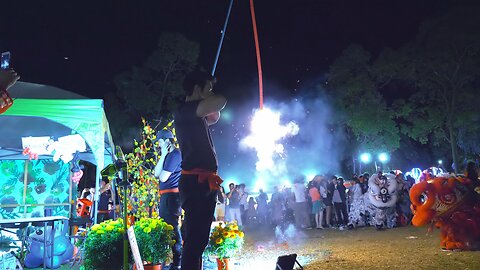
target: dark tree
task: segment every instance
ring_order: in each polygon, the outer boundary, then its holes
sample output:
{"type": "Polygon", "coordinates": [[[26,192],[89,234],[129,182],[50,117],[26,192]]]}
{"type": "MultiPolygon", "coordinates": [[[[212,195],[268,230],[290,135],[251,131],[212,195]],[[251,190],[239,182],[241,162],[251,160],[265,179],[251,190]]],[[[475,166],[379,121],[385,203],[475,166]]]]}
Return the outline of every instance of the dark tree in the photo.
{"type": "MultiPolygon", "coordinates": [[[[472,146],[478,137],[478,129],[476,124],[480,118],[478,107],[480,64],[480,36],[478,32],[480,10],[475,7],[454,10],[443,17],[423,24],[415,42],[403,49],[403,53],[409,60],[402,77],[414,83],[417,93],[411,96],[402,112],[408,122],[402,126],[402,131],[410,137],[423,143],[432,143],[436,145],[446,142],[450,145],[452,161],[458,165],[458,146],[466,152],[477,152],[472,146]]],[[[459,171],[459,166],[455,166],[455,172],[459,171]]]]}
{"type": "MultiPolygon", "coordinates": [[[[342,124],[346,126],[348,130],[356,140],[360,149],[372,151],[393,151],[399,147],[400,138],[399,134],[399,130],[395,122],[395,113],[392,108],[388,106],[384,98],[380,93],[379,90],[390,81],[390,76],[378,66],[384,63],[383,58],[373,61],[371,55],[362,47],[358,45],[352,45],[343,51],[342,55],[336,59],[330,68],[328,79],[328,91],[331,96],[335,97],[337,109],[345,113],[342,124]]],[[[384,57],[388,57],[386,53],[384,57]]]]}
{"type": "Polygon", "coordinates": [[[131,148],[132,138],[136,137],[141,126],[141,116],[153,123],[153,127],[166,123],[171,117],[171,113],[178,101],[183,95],[182,83],[185,75],[197,66],[197,61],[199,53],[199,47],[198,43],[188,40],[184,35],[175,33],[165,33],[159,39],[157,49],[152,53],[141,67],[134,67],[129,71],[119,74],[114,79],[117,91],[106,95],[107,111],[113,136],[117,144],[131,148]]]}

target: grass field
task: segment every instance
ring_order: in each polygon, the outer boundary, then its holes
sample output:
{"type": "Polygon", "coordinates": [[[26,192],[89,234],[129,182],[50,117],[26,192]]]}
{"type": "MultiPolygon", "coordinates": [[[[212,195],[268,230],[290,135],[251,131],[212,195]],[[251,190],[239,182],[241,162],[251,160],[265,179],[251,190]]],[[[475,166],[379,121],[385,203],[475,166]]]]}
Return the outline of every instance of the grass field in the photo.
{"type": "Polygon", "coordinates": [[[308,230],[296,231],[294,236],[290,238],[286,244],[279,244],[272,240],[274,233],[264,230],[258,231],[254,230],[246,234],[247,244],[239,261],[238,269],[274,269],[277,256],[292,253],[297,253],[300,261],[306,270],[323,269],[480,269],[480,252],[464,251],[460,252],[442,251],[439,246],[439,230],[427,234],[427,228],[418,228],[410,226],[380,231],[370,227],[344,231],[331,229],[323,230],[308,230]]]}
{"type": "MultiPolygon", "coordinates": [[[[480,269],[480,251],[464,251],[460,252],[442,251],[439,246],[439,231],[435,230],[427,235],[427,228],[417,228],[411,226],[379,231],[371,227],[342,231],[332,229],[320,230],[296,230],[292,229],[286,233],[286,242],[279,242],[273,229],[262,228],[246,230],[245,237],[246,242],[243,251],[238,257],[233,259],[233,270],[273,270],[278,256],[294,253],[298,254],[298,260],[303,265],[305,270],[336,269],[446,269],[480,269]]],[[[206,260],[204,270],[216,269],[215,263],[206,260]]],[[[59,269],[78,269],[79,265],[70,266],[66,264],[59,269]]]]}

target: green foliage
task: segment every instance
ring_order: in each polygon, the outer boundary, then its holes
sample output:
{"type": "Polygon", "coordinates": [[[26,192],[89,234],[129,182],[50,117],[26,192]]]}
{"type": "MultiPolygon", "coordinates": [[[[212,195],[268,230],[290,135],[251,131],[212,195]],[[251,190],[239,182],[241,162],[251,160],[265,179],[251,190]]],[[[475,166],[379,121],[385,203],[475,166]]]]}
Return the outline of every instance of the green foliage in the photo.
{"type": "Polygon", "coordinates": [[[208,255],[214,256],[221,259],[224,258],[230,258],[236,255],[241,249],[243,245],[244,241],[244,233],[240,230],[235,222],[228,222],[226,223],[221,223],[214,228],[211,234],[208,245],[205,250],[205,253],[208,255]]]}
{"type": "Polygon", "coordinates": [[[478,93],[478,84],[480,72],[480,38],[476,32],[480,21],[478,17],[479,8],[466,8],[455,10],[440,18],[423,24],[415,42],[408,45],[410,54],[404,56],[410,59],[405,67],[409,75],[402,78],[411,81],[414,85],[417,93],[411,96],[402,116],[405,121],[401,128],[402,132],[410,137],[423,143],[431,143],[438,146],[449,142],[452,154],[452,159],[458,165],[457,148],[459,147],[467,153],[473,151],[472,141],[479,137],[473,136],[477,131],[475,122],[480,116],[476,100],[478,93]],[[460,142],[458,136],[462,137],[460,142]]]}
{"type": "MultiPolygon", "coordinates": [[[[339,110],[345,113],[344,123],[338,123],[345,125],[363,150],[381,149],[391,151],[397,149],[400,141],[399,130],[395,122],[395,114],[392,108],[387,106],[386,102],[378,90],[389,81],[392,76],[388,74],[389,69],[380,65],[386,62],[383,58],[379,60],[380,64],[373,63],[370,54],[359,45],[350,45],[333,64],[330,68],[330,72],[328,78],[328,87],[329,91],[336,99],[336,106],[340,107],[339,110]]],[[[385,54],[385,57],[394,57],[390,54],[385,54]]]]}
{"type": "Polygon", "coordinates": [[[467,155],[480,154],[480,149],[476,146],[478,139],[480,112],[478,108],[478,88],[480,76],[480,37],[477,33],[480,24],[479,5],[452,10],[444,16],[424,23],[421,27],[415,41],[411,42],[396,50],[385,48],[376,59],[359,45],[350,45],[330,68],[328,83],[330,94],[336,98],[339,111],[345,111],[344,121],[338,123],[345,125],[348,132],[363,148],[393,150],[399,147],[400,133],[416,141],[435,147],[435,151],[442,151],[448,147],[456,165],[458,147],[467,155]],[[400,90],[397,96],[390,92],[388,101],[381,95],[390,89],[400,90]]]}
{"type": "Polygon", "coordinates": [[[167,266],[171,262],[173,254],[172,253],[172,246],[176,243],[173,239],[173,226],[166,223],[160,218],[143,218],[135,222],[134,229],[139,248],[140,253],[142,260],[148,262],[148,264],[156,265],[164,262],[167,266]]]}
{"type": "Polygon", "coordinates": [[[150,119],[158,119],[164,113],[171,110],[175,107],[176,101],[183,93],[182,83],[185,75],[196,66],[199,52],[199,48],[198,43],[188,40],[184,35],[168,33],[162,35],[159,40],[157,49],[148,58],[142,67],[135,67],[129,72],[125,72],[119,75],[115,79],[115,83],[118,89],[117,93],[126,106],[127,111],[131,111],[144,116],[150,119]]]}
{"type": "Polygon", "coordinates": [[[13,238],[2,235],[0,235],[0,251],[8,251],[12,247],[11,244],[13,244],[15,245],[14,239],[13,238]]]}
{"type": "Polygon", "coordinates": [[[110,126],[114,141],[118,144],[131,146],[131,138],[136,135],[135,128],[139,127],[138,120],[141,116],[159,123],[171,117],[171,113],[182,98],[184,94],[182,85],[185,75],[196,67],[199,54],[199,47],[198,43],[187,39],[184,35],[176,33],[165,33],[160,36],[156,50],[148,57],[143,65],[134,67],[130,70],[117,75],[114,79],[117,92],[107,94],[105,98],[107,115],[110,121],[110,126]],[[126,129],[126,126],[135,127],[130,130],[126,129]]]}
{"type": "Polygon", "coordinates": [[[88,270],[98,270],[117,269],[121,269],[123,265],[123,261],[121,259],[123,255],[123,241],[124,227],[122,218],[115,221],[109,220],[92,226],[87,233],[87,238],[85,239],[84,252],[84,263],[81,269],[88,270]]]}

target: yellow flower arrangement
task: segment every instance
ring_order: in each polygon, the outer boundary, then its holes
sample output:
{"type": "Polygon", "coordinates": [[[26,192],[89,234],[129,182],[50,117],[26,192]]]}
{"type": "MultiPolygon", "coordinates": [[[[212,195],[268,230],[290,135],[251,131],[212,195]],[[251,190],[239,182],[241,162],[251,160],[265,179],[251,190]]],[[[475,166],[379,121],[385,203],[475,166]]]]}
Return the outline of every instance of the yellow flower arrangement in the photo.
{"type": "Polygon", "coordinates": [[[121,268],[122,261],[117,259],[122,257],[124,228],[122,219],[117,219],[116,221],[110,220],[94,225],[88,230],[84,245],[84,262],[82,269],[86,270],[117,269],[121,268]]]}
{"type": "Polygon", "coordinates": [[[243,245],[244,241],[244,234],[239,228],[236,222],[228,222],[226,223],[221,223],[215,227],[211,233],[208,245],[205,251],[207,255],[211,255],[216,257],[220,259],[232,257],[240,251],[243,245]]]}
{"type": "Polygon", "coordinates": [[[174,245],[175,241],[173,238],[173,227],[165,222],[160,218],[142,218],[134,223],[134,229],[140,252],[142,259],[150,264],[158,264],[164,262],[167,264],[171,261],[173,255],[171,247],[174,245]]]}

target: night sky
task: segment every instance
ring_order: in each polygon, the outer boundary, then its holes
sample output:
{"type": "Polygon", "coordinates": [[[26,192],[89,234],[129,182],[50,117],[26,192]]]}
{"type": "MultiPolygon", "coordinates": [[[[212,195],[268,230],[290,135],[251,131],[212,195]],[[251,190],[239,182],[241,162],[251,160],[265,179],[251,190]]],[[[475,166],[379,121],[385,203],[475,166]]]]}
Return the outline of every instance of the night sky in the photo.
{"type": "MultiPolygon", "coordinates": [[[[200,64],[210,70],[213,63],[228,6],[230,0],[150,1],[103,1],[4,1],[0,21],[0,51],[12,51],[12,66],[23,76],[21,80],[52,85],[95,98],[102,98],[105,92],[114,91],[113,76],[136,65],[141,65],[155,48],[157,40],[162,32],[180,32],[201,44],[200,64]]],[[[351,43],[359,43],[372,52],[379,52],[384,46],[397,47],[414,38],[420,22],[445,11],[454,1],[381,1],[300,0],[265,1],[256,0],[255,5],[262,57],[266,96],[298,90],[324,73],[335,58],[351,43]]],[[[256,62],[249,4],[248,0],[235,0],[222,52],[216,74],[219,79],[219,91],[236,98],[245,96],[248,100],[254,92],[246,90],[240,91],[241,87],[255,85],[257,78],[256,62]]]]}
{"type": "MultiPolygon", "coordinates": [[[[0,50],[12,52],[11,64],[21,75],[23,81],[52,85],[93,98],[103,98],[107,92],[115,91],[113,76],[141,65],[154,50],[162,32],[180,32],[201,45],[200,65],[211,71],[230,0],[120,1],[2,1],[0,21],[0,50]]],[[[274,99],[278,102],[276,109],[287,108],[289,119],[302,123],[300,135],[289,144],[290,163],[305,174],[315,173],[311,168],[322,171],[340,169],[330,161],[337,162],[342,153],[330,150],[331,146],[340,148],[344,136],[325,130],[325,123],[332,112],[323,100],[311,100],[309,106],[321,109],[310,112],[300,102],[322,79],[332,63],[349,44],[356,43],[362,45],[375,56],[385,47],[397,48],[414,39],[421,22],[437,17],[464,1],[447,0],[365,1],[327,0],[255,0],[255,6],[262,58],[265,100],[267,104],[274,99]],[[320,153],[329,153],[319,159],[320,153]]],[[[216,74],[218,78],[217,91],[226,95],[230,105],[224,112],[222,122],[213,130],[220,162],[221,173],[240,182],[253,177],[255,156],[253,152],[241,153],[231,142],[238,141],[246,135],[248,122],[252,109],[258,105],[258,78],[252,26],[248,0],[235,0],[216,74]],[[244,173],[239,179],[238,173],[247,171],[251,174],[244,173]]]]}

